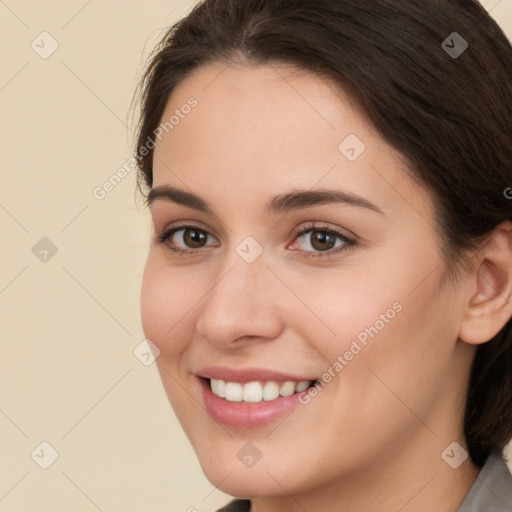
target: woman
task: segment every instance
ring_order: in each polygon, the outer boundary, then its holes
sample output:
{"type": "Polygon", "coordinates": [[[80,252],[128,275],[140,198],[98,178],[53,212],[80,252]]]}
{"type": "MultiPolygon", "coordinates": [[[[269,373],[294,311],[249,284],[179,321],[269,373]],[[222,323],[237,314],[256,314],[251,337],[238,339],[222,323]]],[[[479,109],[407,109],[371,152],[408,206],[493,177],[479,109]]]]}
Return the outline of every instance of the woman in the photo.
{"type": "Polygon", "coordinates": [[[137,143],[141,185],[151,212],[154,230],[143,279],[141,306],[144,333],[160,350],[157,364],[167,395],[209,481],[237,499],[221,510],[261,512],[314,510],[450,512],[512,511],[512,479],[502,452],[512,437],[512,51],[504,34],[478,3],[470,0],[204,0],[169,31],[158,46],[140,86],[141,112],[137,143]]]}

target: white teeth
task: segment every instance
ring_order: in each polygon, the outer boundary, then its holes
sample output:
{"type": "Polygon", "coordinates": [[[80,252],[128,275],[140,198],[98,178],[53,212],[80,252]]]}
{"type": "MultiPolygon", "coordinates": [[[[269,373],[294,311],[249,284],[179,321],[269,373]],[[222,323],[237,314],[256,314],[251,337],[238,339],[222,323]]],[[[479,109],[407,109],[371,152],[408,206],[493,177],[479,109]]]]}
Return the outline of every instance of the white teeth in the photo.
{"type": "Polygon", "coordinates": [[[251,382],[243,385],[243,401],[250,402],[261,402],[263,394],[263,389],[262,385],[258,382],[251,382]]]}
{"type": "Polygon", "coordinates": [[[221,380],[218,380],[217,383],[217,396],[222,397],[226,397],[226,382],[221,380]]]}
{"type": "Polygon", "coordinates": [[[291,381],[287,381],[283,383],[282,384],[280,388],[280,395],[284,396],[288,396],[292,395],[295,391],[295,389],[296,383],[291,381]]]}
{"type": "Polygon", "coordinates": [[[263,390],[263,398],[266,402],[267,401],[273,400],[279,397],[279,392],[280,388],[277,382],[271,381],[269,381],[265,383],[263,390]]]}
{"type": "Polygon", "coordinates": [[[217,379],[210,379],[211,390],[215,395],[232,402],[238,402],[242,401],[256,403],[263,400],[267,401],[274,400],[280,396],[284,397],[306,390],[314,381],[302,381],[298,382],[292,381],[287,381],[280,383],[273,381],[263,382],[255,381],[243,384],[234,382],[228,382],[217,379]]]}
{"type": "Polygon", "coordinates": [[[237,402],[242,401],[243,391],[243,387],[240,383],[230,382],[226,382],[225,388],[226,400],[231,401],[235,401],[237,402]]]}
{"type": "Polygon", "coordinates": [[[311,382],[309,381],[302,381],[296,384],[296,392],[301,392],[305,390],[310,386],[311,382]]]}

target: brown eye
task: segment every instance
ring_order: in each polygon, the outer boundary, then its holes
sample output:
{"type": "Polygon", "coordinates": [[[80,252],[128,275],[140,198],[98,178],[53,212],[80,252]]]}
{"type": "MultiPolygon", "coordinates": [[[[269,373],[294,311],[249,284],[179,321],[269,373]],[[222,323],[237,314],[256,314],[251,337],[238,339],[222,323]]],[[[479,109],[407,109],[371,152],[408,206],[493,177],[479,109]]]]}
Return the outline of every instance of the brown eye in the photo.
{"type": "Polygon", "coordinates": [[[317,250],[322,251],[328,250],[333,248],[335,243],[335,237],[328,233],[320,231],[315,231],[317,232],[312,232],[312,236],[310,238],[312,247],[317,250]]]}
{"type": "MultiPolygon", "coordinates": [[[[356,241],[333,229],[326,226],[309,226],[296,234],[296,239],[304,238],[308,243],[309,246],[299,251],[306,257],[320,257],[324,256],[329,257],[333,255],[349,249],[356,245],[356,241]]],[[[179,254],[191,254],[204,248],[208,247],[208,237],[214,238],[209,232],[192,225],[169,228],[156,238],[157,242],[164,244],[172,251],[179,254]]]]}
{"type": "Polygon", "coordinates": [[[183,240],[186,246],[193,249],[202,247],[205,242],[207,238],[206,232],[196,229],[186,228],[179,231],[184,231],[183,240]]]}
{"type": "Polygon", "coordinates": [[[209,234],[207,231],[198,228],[194,226],[182,226],[169,229],[163,232],[157,239],[159,243],[164,243],[170,247],[173,251],[182,252],[193,251],[205,247],[209,234]]]}
{"type": "Polygon", "coordinates": [[[313,256],[322,256],[321,252],[328,252],[330,254],[350,248],[355,242],[341,233],[331,228],[320,226],[311,226],[297,233],[296,240],[304,239],[302,243],[305,246],[303,251],[313,256]]]}

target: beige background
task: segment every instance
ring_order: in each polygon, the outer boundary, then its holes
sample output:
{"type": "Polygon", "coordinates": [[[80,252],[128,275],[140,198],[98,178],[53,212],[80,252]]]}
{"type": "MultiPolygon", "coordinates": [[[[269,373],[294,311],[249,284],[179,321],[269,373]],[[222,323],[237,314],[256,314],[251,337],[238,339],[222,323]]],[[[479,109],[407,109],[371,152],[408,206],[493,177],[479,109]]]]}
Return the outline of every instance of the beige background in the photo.
{"type": "MultiPolygon", "coordinates": [[[[135,200],[133,171],[101,201],[91,193],[121,167],[132,154],[129,109],[133,91],[148,53],[165,28],[188,11],[194,2],[179,0],[155,1],[111,0],[35,1],[0,0],[0,137],[1,143],[0,204],[1,257],[0,262],[0,511],[150,512],[213,511],[229,499],[205,479],[195,456],[169,406],[154,364],[145,366],[133,353],[144,337],[139,314],[139,291],[150,231],[149,213],[135,200]],[[39,443],[48,442],[59,455],[46,470],[39,465],[51,462],[51,449],[39,443]],[[57,249],[56,255],[44,252],[46,236],[57,249]],[[56,52],[44,59],[40,55],[51,50],[52,37],[59,44],[56,52]]],[[[512,0],[490,0],[483,3],[512,38],[512,0]]]]}

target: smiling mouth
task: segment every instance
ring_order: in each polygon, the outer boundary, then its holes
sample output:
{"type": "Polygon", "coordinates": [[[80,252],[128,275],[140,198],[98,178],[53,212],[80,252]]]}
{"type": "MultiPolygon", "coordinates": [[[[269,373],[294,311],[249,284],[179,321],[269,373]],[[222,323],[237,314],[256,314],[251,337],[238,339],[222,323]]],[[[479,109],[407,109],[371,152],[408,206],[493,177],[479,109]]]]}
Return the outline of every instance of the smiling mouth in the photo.
{"type": "Polygon", "coordinates": [[[205,379],[213,394],[230,402],[237,402],[256,403],[264,401],[272,401],[282,397],[287,397],[297,393],[303,392],[319,381],[286,381],[282,382],[272,381],[256,381],[244,383],[226,381],[218,379],[205,379]]]}

